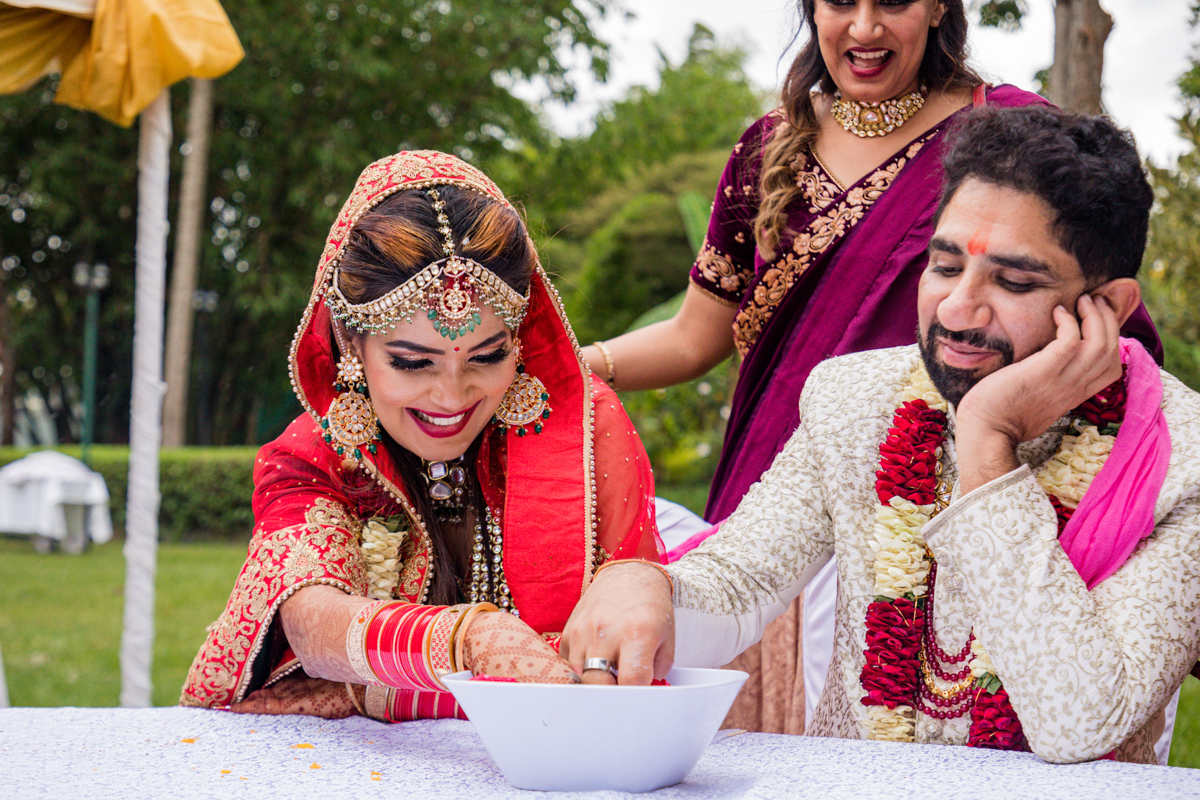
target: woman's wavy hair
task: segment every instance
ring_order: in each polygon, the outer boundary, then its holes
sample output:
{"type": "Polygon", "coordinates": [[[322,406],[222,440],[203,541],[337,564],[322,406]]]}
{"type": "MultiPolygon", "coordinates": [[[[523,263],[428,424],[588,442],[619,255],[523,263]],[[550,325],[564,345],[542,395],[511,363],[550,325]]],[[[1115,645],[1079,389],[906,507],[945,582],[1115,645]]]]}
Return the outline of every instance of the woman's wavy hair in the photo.
{"type": "MultiPolygon", "coordinates": [[[[351,303],[360,304],[380,298],[445,255],[436,214],[426,190],[402,190],[384,200],[359,219],[349,237],[339,265],[339,288],[351,303]]],[[[445,205],[457,254],[478,262],[520,293],[526,294],[537,263],[537,255],[521,217],[514,209],[477,192],[451,185],[435,187],[445,205]]],[[[469,564],[472,538],[446,535],[427,495],[421,459],[381,430],[380,437],[398,467],[400,478],[428,530],[433,552],[433,577],[427,600],[439,606],[459,603],[464,591],[456,582],[453,564],[469,564]]],[[[369,484],[361,470],[346,471],[346,490],[366,508],[386,509],[392,503],[369,484]]],[[[479,446],[477,441],[468,449],[466,461],[473,464],[479,446]]]]}
{"type": "MultiPolygon", "coordinates": [[[[821,54],[815,17],[815,4],[826,0],[798,0],[800,30],[807,29],[808,39],[792,63],[786,76],[781,96],[780,119],[763,147],[759,189],[761,200],[755,222],[755,234],[759,249],[765,258],[771,258],[787,230],[787,209],[801,191],[795,181],[793,162],[814,140],[819,129],[811,95],[814,86],[829,95],[837,89],[821,54]]],[[[931,27],[918,75],[920,83],[932,92],[955,88],[969,88],[982,83],[982,79],[968,66],[967,21],[963,0],[940,0],[946,7],[946,12],[937,27],[931,27]]]]}

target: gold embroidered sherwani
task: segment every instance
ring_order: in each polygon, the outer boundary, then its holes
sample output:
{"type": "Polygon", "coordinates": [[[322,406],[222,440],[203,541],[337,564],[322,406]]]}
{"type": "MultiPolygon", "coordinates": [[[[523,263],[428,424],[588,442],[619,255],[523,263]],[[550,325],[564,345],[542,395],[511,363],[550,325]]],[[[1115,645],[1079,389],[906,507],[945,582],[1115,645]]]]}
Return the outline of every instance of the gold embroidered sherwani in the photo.
{"type": "MultiPolygon", "coordinates": [[[[1117,759],[1156,764],[1152,745],[1161,727],[1161,711],[1200,654],[1200,395],[1163,372],[1163,408],[1172,438],[1170,465],[1155,508],[1155,528],[1119,570],[1089,593],[1058,541],[1057,517],[1033,472],[1058,450],[1066,420],[1017,450],[1022,466],[961,498],[953,494],[949,505],[922,532],[939,565],[933,625],[941,647],[951,653],[961,649],[972,629],[993,660],[1034,752],[1050,762],[1071,762],[1097,758],[1116,749],[1117,759]]],[[[874,486],[880,448],[904,386],[920,359],[916,346],[853,354],[829,360],[815,368],[800,399],[800,426],[776,460],[717,533],[670,568],[676,584],[677,665],[720,667],[759,638],[766,624],[781,613],[831,555],[837,555],[838,587],[834,653],[827,681],[808,734],[863,739],[860,673],[864,664],[866,610],[874,591],[873,527],[878,501],[874,486]]],[[[970,715],[944,722],[917,713],[917,742],[965,744],[970,715]]],[[[942,462],[948,478],[957,479],[952,419],[942,462]]]]}

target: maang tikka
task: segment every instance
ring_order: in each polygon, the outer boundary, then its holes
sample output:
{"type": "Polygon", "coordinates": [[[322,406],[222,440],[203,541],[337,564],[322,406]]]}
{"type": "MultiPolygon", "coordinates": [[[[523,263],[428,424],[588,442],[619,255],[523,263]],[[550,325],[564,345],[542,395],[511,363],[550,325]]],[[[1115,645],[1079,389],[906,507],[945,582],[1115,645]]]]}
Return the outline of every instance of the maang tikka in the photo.
{"type": "Polygon", "coordinates": [[[335,334],[341,354],[334,389],[338,394],[331,403],[327,415],[319,421],[324,431],[324,440],[333,446],[338,455],[352,455],[356,460],[361,461],[364,447],[371,454],[376,454],[379,437],[378,420],[368,395],[363,364],[343,340],[341,333],[335,324],[335,334]]]}
{"type": "Polygon", "coordinates": [[[340,268],[335,267],[326,301],[333,319],[358,332],[376,334],[389,331],[401,321],[411,322],[419,315],[427,317],[442,336],[454,340],[472,331],[482,322],[481,303],[489,305],[511,331],[518,328],[526,313],[528,298],[515,290],[496,274],[474,260],[458,255],[445,203],[435,187],[425,190],[436,215],[438,231],[442,236],[442,258],[431,263],[413,277],[378,299],[360,304],[351,303],[342,293],[339,284],[340,268]]]}

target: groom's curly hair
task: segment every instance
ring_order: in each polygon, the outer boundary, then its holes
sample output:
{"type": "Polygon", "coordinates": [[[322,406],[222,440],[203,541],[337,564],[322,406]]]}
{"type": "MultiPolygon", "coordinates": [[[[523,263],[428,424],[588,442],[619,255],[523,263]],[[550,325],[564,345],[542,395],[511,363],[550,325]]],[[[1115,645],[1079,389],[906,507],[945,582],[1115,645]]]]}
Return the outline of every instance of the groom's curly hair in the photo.
{"type": "Polygon", "coordinates": [[[1078,261],[1085,278],[1092,285],[1117,278],[1137,276],[1147,239],[1149,214],[1154,197],[1132,136],[1105,117],[1076,114],[1038,105],[1015,108],[983,108],[969,112],[951,133],[944,158],[945,183],[935,222],[965,179],[973,179],[1036,195],[1049,205],[1055,214],[1054,227],[1060,245],[1078,261]]]}

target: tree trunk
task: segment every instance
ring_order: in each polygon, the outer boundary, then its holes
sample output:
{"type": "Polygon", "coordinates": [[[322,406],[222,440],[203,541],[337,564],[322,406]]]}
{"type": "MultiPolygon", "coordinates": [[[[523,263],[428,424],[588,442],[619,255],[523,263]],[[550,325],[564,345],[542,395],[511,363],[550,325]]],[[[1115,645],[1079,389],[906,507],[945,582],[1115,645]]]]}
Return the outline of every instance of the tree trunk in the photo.
{"type": "Polygon", "coordinates": [[[1099,0],[1055,0],[1055,42],[1054,59],[1049,78],[1049,99],[1063,109],[1082,113],[1095,114],[1102,113],[1101,95],[1104,45],[1112,29],[1112,18],[1099,4],[1099,0]]]}
{"type": "Polygon", "coordinates": [[[193,319],[193,297],[196,289],[201,235],[205,209],[208,156],[212,123],[212,80],[191,78],[187,141],[190,148],[184,156],[180,194],[174,262],[172,273],[164,367],[167,388],[163,410],[163,447],[178,447],[186,444],[186,430],[193,319]]]}

